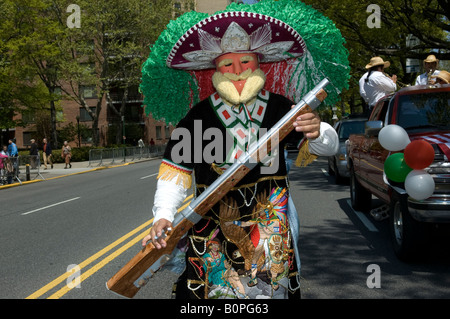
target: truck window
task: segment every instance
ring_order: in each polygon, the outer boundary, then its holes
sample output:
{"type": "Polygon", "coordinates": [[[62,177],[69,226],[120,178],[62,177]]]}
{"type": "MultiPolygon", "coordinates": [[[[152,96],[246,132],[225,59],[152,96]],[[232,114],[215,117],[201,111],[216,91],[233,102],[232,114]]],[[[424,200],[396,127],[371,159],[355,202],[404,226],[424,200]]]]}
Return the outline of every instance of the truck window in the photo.
{"type": "Polygon", "coordinates": [[[397,117],[397,123],[405,129],[422,128],[429,127],[446,128],[450,128],[450,111],[448,107],[450,100],[450,92],[430,92],[432,93],[427,93],[408,95],[404,95],[399,97],[397,117]]]}
{"type": "Polygon", "coordinates": [[[339,132],[339,138],[342,142],[343,139],[344,141],[348,139],[351,134],[360,134],[364,133],[365,127],[365,122],[367,121],[349,121],[347,122],[343,122],[341,125],[339,132]]]}
{"type": "Polygon", "coordinates": [[[376,104],[375,108],[370,117],[370,120],[373,121],[379,120],[384,121],[387,112],[389,101],[392,99],[386,99],[382,101],[381,101],[376,104]]]}

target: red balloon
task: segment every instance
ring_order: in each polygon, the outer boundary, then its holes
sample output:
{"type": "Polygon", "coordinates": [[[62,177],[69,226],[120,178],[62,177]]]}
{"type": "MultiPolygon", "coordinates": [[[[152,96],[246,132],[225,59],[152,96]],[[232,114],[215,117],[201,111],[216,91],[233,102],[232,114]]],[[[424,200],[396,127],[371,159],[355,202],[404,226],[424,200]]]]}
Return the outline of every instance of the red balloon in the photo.
{"type": "Polygon", "coordinates": [[[431,144],[424,140],[415,140],[408,144],[404,150],[404,158],[407,165],[413,169],[420,170],[425,168],[432,164],[435,154],[434,150],[431,144]]]}

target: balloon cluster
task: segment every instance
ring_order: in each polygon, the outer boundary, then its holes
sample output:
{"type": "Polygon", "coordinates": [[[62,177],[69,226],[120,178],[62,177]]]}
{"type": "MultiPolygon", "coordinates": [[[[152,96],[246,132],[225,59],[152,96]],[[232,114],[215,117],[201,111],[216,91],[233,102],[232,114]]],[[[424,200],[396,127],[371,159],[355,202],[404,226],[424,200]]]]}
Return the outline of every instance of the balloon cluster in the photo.
{"type": "Polygon", "coordinates": [[[394,182],[404,183],[405,189],[409,196],[417,200],[422,200],[431,196],[435,189],[435,184],[432,176],[425,171],[425,168],[432,164],[435,155],[434,150],[430,143],[423,140],[417,140],[411,141],[406,131],[402,127],[392,124],[383,128],[379,133],[379,141],[382,147],[389,151],[394,152],[403,151],[403,153],[394,153],[387,158],[384,165],[384,170],[387,177],[394,182]]]}

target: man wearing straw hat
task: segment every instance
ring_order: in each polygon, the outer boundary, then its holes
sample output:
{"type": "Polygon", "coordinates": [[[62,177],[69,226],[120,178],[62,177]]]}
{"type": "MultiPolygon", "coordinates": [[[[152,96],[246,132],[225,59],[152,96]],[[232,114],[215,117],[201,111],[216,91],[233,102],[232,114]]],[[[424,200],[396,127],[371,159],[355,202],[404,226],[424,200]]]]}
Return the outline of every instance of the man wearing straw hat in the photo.
{"type": "MultiPolygon", "coordinates": [[[[156,248],[166,247],[162,231],[171,227],[177,208],[181,206],[188,190],[195,180],[194,192],[198,195],[213,183],[246,149],[250,140],[258,139],[259,129],[269,129],[291,109],[292,105],[324,77],[329,77],[331,84],[328,97],[334,104],[340,92],[347,84],[349,72],[348,57],[342,36],[331,21],[299,0],[260,1],[253,5],[240,5],[233,3],[225,10],[211,15],[189,12],[171,22],[155,44],[143,68],[143,81],[141,88],[147,106],[154,116],[178,123],[176,132],[189,132],[192,137],[186,152],[179,156],[179,143],[185,142],[185,135],[178,141],[173,134],[168,144],[160,167],[153,209],[155,220],[149,235],[143,239],[143,246],[151,239],[156,248]],[[213,136],[196,144],[196,132],[203,136],[208,132],[220,132],[219,136],[231,136],[233,143],[229,149],[227,143],[218,145],[216,151],[222,155],[220,160],[210,161],[203,157],[213,136]],[[193,106],[181,107],[198,98],[193,106]]],[[[286,164],[283,151],[278,151],[278,163],[265,163],[253,169],[185,235],[187,246],[183,245],[180,251],[184,252],[182,273],[176,285],[176,298],[298,298],[300,293],[298,239],[298,216],[289,193],[286,164]],[[215,266],[228,270],[216,274],[221,279],[210,283],[211,269],[205,261],[206,246],[214,237],[220,242],[223,255],[213,260],[215,266]],[[261,256],[255,252],[260,242],[265,242],[261,256]],[[251,220],[260,227],[245,227],[251,220]],[[263,173],[263,167],[272,169],[263,173]]],[[[336,153],[338,145],[337,134],[329,124],[322,122],[316,113],[308,113],[298,119],[291,137],[305,139],[300,148],[300,161],[310,162],[315,156],[336,153]]],[[[283,139],[280,148],[286,143],[283,139]]]]}
{"type": "Polygon", "coordinates": [[[368,71],[367,75],[364,80],[364,90],[367,96],[367,102],[369,106],[369,110],[371,110],[379,99],[389,94],[394,92],[397,88],[396,82],[398,77],[394,74],[391,78],[384,73],[384,69],[390,67],[390,61],[385,61],[380,57],[373,57],[370,61],[365,67],[368,71]]]}
{"type": "Polygon", "coordinates": [[[437,70],[439,60],[434,56],[436,55],[429,55],[423,62],[423,64],[425,72],[421,74],[416,78],[415,85],[423,85],[434,84],[434,80],[432,80],[433,76],[439,75],[437,74],[441,71],[437,70]]]}

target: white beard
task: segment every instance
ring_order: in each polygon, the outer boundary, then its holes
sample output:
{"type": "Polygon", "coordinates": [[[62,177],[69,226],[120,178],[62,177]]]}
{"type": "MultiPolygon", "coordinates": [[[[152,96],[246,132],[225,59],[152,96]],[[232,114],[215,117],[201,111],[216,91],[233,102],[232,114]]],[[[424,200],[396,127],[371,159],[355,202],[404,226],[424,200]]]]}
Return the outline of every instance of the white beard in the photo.
{"type": "Polygon", "coordinates": [[[241,94],[239,94],[235,86],[226,76],[219,72],[215,72],[212,78],[213,85],[223,100],[231,105],[236,105],[242,103],[246,103],[251,100],[254,99],[264,86],[266,78],[264,72],[258,68],[248,76],[245,83],[241,94]]]}

